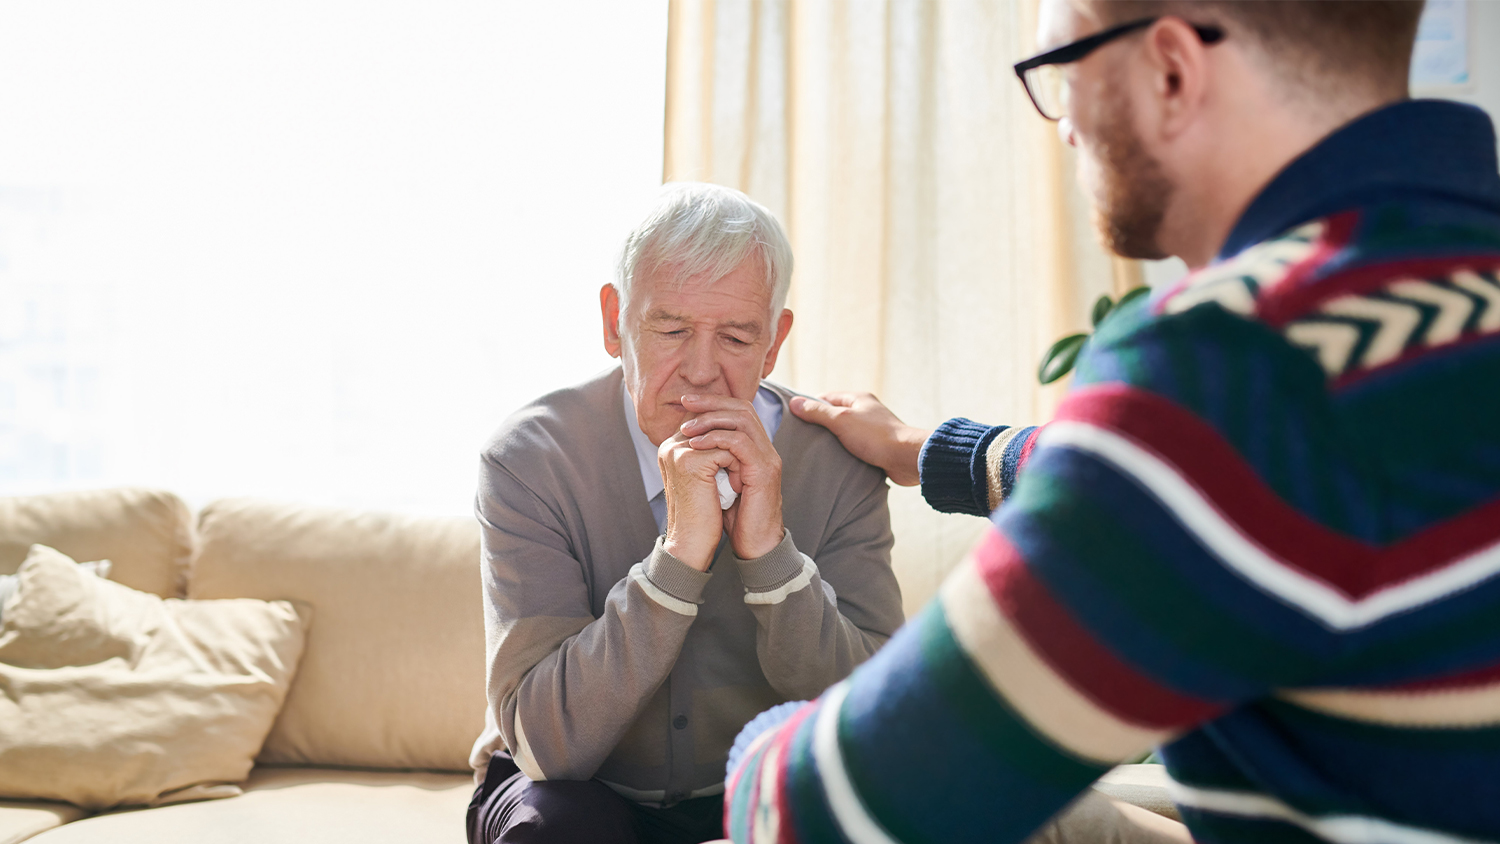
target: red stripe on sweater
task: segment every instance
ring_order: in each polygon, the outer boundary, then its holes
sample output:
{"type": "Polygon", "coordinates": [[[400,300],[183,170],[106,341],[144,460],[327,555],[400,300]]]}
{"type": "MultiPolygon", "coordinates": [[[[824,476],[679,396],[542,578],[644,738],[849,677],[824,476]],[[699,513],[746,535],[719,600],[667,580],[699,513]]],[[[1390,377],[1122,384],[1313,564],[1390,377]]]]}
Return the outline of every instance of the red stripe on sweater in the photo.
{"type": "Polygon", "coordinates": [[[1226,520],[1281,562],[1322,581],[1355,600],[1445,567],[1500,540],[1500,501],[1488,503],[1383,549],[1328,529],[1300,513],[1266,485],[1250,464],[1205,421],[1161,396],[1118,384],[1084,388],[1069,395],[1056,418],[1084,422],[1121,434],[1174,467],[1226,520]]]}
{"type": "Polygon", "coordinates": [[[1373,566],[1381,588],[1388,588],[1462,561],[1472,554],[1500,543],[1500,500],[1479,506],[1384,549],[1373,566]]]}
{"type": "Polygon", "coordinates": [[[1347,247],[1352,240],[1360,219],[1360,214],[1356,210],[1335,214],[1326,218],[1323,232],[1315,244],[1313,252],[1301,261],[1289,267],[1285,275],[1261,289],[1260,299],[1264,299],[1267,290],[1275,289],[1288,290],[1302,286],[1313,279],[1321,268],[1347,247]]]}
{"type": "MultiPolygon", "coordinates": [[[[778,792],[775,797],[777,810],[780,819],[777,840],[786,844],[796,844],[798,840],[795,831],[794,812],[789,799],[790,791],[787,781],[792,765],[791,752],[796,733],[807,718],[811,717],[826,704],[826,699],[820,699],[798,709],[780,729],[780,733],[771,743],[777,746],[775,786],[778,792]]],[[[750,818],[750,825],[753,832],[754,819],[750,818]]],[[[754,787],[759,788],[759,781],[754,787]]]]}
{"type": "Polygon", "coordinates": [[[1500,682],[1500,662],[1496,664],[1464,672],[1412,682],[1372,688],[1366,690],[1386,692],[1428,692],[1448,690],[1459,690],[1493,685],[1500,682]]]}
{"type": "Polygon", "coordinates": [[[1278,558],[1353,596],[1372,590],[1365,581],[1375,548],[1329,530],[1295,510],[1272,491],[1216,430],[1191,412],[1160,396],[1123,385],[1112,384],[1076,391],[1063,403],[1056,418],[1083,422],[1118,433],[1167,462],[1232,524],[1278,558]]]}
{"type": "Polygon", "coordinates": [[[1044,425],[1035,427],[1028,436],[1017,459],[1016,470],[1016,474],[1023,468],[1033,452],[1039,436],[1045,427],[1044,425]]]}
{"type": "Polygon", "coordinates": [[[1078,691],[1123,721],[1149,728],[1169,728],[1203,721],[1223,711],[1222,707],[1176,693],[1134,670],[1114,655],[1076,621],[1070,613],[1053,598],[1049,590],[1031,574],[1019,551],[996,529],[992,526],[976,551],[976,565],[996,604],[1037,653],[1062,677],[1078,691]]]}
{"type": "MultiPolygon", "coordinates": [[[[732,819],[733,798],[743,777],[751,778],[746,804],[750,807],[746,822],[750,830],[754,829],[754,807],[760,805],[761,769],[772,756],[772,750],[779,750],[779,759],[786,760],[786,746],[792,741],[799,726],[818,705],[815,701],[799,708],[785,721],[769,731],[773,733],[752,753],[747,754],[737,769],[731,773],[726,782],[724,813],[724,828],[729,830],[732,819]]],[[[779,763],[776,778],[778,792],[775,796],[779,812],[783,817],[781,841],[796,840],[788,837],[792,825],[787,821],[786,790],[786,777],[790,765],[779,763]]]]}

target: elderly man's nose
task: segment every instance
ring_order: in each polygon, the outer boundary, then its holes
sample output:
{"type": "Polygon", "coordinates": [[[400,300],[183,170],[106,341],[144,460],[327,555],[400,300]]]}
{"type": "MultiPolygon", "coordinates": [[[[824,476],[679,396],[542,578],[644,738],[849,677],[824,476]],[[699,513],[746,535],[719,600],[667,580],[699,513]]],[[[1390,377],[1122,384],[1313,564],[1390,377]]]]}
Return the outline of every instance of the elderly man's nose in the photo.
{"type": "Polygon", "coordinates": [[[718,379],[719,367],[711,343],[695,342],[690,344],[683,357],[680,368],[681,374],[689,383],[700,386],[709,384],[718,379]]]}
{"type": "Polygon", "coordinates": [[[1076,146],[1076,141],[1074,133],[1074,125],[1069,117],[1064,116],[1057,121],[1057,129],[1060,139],[1066,144],[1072,146],[1076,146]]]}

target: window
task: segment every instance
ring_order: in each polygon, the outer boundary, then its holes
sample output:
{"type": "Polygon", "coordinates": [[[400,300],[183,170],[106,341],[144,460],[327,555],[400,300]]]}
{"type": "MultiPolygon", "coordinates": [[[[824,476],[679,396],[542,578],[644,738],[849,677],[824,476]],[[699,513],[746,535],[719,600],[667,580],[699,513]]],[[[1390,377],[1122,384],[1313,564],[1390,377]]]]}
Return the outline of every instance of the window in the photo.
{"type": "Polygon", "coordinates": [[[600,341],[596,290],[609,279],[614,250],[661,179],[666,2],[298,2],[6,4],[0,15],[0,495],[133,483],[165,487],[196,503],[239,494],[444,515],[469,513],[481,441],[512,409],[548,390],[580,380],[610,363],[600,341]]]}

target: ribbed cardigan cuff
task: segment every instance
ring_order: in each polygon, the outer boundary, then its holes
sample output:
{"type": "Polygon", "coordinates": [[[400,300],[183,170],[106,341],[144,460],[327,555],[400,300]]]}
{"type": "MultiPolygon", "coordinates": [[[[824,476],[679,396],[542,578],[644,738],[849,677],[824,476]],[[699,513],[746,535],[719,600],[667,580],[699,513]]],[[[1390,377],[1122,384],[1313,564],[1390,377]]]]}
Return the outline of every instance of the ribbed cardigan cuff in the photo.
{"type": "Polygon", "coordinates": [[[748,589],[758,591],[771,589],[790,581],[803,571],[802,555],[794,544],[789,529],[784,529],[784,537],[778,545],[766,554],[753,560],[742,560],[736,554],[735,559],[743,585],[748,589]]]}
{"type": "Polygon", "coordinates": [[[961,513],[983,517],[990,516],[986,454],[989,443],[1009,426],[985,426],[960,416],[943,423],[926,439],[919,456],[920,485],[923,497],[935,510],[947,513],[961,513]]]}
{"type": "Polygon", "coordinates": [[[651,583],[673,597],[695,604],[703,604],[703,593],[711,577],[710,572],[701,572],[686,564],[664,549],[665,536],[660,536],[644,567],[644,573],[651,583]]]}

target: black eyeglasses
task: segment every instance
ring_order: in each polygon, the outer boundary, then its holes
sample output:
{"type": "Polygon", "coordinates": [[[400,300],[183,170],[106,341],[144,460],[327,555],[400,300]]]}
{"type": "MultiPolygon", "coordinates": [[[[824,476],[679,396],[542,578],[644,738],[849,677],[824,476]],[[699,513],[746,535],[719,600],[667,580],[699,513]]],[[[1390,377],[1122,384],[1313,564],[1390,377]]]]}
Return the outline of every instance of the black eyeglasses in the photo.
{"type": "MultiPolygon", "coordinates": [[[[1153,17],[1124,23],[1029,58],[1015,64],[1014,69],[1034,105],[1044,118],[1053,121],[1060,120],[1067,112],[1066,88],[1060,66],[1080,60],[1112,40],[1154,24],[1161,17],[1153,17]]],[[[1204,44],[1213,44],[1223,39],[1225,33],[1217,27],[1208,25],[1190,25],[1204,44]]]]}

